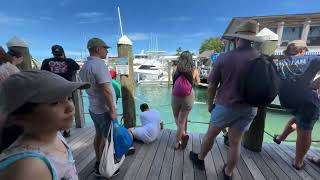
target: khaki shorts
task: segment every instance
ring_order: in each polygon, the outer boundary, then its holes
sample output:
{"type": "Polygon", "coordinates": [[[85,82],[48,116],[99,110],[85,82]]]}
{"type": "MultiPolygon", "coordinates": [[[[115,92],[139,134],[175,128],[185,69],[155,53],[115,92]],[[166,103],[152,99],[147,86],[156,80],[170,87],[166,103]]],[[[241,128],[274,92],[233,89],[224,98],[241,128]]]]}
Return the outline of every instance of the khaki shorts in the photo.
{"type": "Polygon", "coordinates": [[[191,111],[194,101],[194,95],[193,90],[190,95],[185,97],[180,97],[172,95],[171,104],[172,108],[176,110],[185,111],[191,111]]]}

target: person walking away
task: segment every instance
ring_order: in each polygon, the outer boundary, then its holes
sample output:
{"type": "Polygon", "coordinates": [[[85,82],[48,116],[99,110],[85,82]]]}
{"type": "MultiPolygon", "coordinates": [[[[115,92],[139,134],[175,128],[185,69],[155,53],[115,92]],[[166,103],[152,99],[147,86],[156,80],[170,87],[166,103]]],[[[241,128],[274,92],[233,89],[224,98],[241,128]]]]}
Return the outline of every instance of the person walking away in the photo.
{"type": "Polygon", "coordinates": [[[288,44],[287,49],[283,52],[287,57],[276,62],[278,72],[281,80],[280,84],[279,95],[280,104],[290,112],[294,117],[290,119],[281,135],[275,135],[274,142],[279,144],[286,139],[289,134],[296,130],[297,130],[296,155],[292,165],[295,169],[299,170],[304,167],[304,158],[310,147],[312,139],[311,136],[314,125],[319,117],[319,112],[320,100],[316,91],[312,86],[313,80],[320,69],[320,56],[305,56],[305,53],[308,49],[305,41],[299,40],[294,40],[288,44]]]}
{"type": "Polygon", "coordinates": [[[160,133],[161,126],[161,122],[160,113],[157,111],[149,108],[148,104],[144,103],[140,105],[141,115],[140,113],[141,126],[130,128],[129,129],[134,139],[140,140],[144,143],[149,144],[155,141],[158,137],[160,133]]]}
{"type": "Polygon", "coordinates": [[[206,133],[201,146],[201,150],[199,154],[195,152],[191,151],[189,156],[194,165],[198,168],[202,170],[205,168],[204,159],[212,147],[216,137],[224,128],[228,127],[229,145],[228,159],[227,163],[223,168],[224,179],[232,179],[233,171],[240,157],[240,149],[242,137],[245,131],[249,129],[250,125],[256,114],[257,109],[252,107],[245,102],[239,90],[240,84],[248,69],[247,65],[248,61],[258,57],[258,53],[251,45],[255,38],[257,25],[257,22],[251,20],[240,25],[233,36],[236,38],[236,49],[220,55],[217,60],[215,68],[210,74],[208,80],[209,84],[208,91],[208,110],[211,114],[210,122],[207,133],[206,133]],[[214,103],[213,101],[216,95],[217,91],[217,95],[214,110],[213,107],[214,103]]]}
{"type": "MultiPolygon", "coordinates": [[[[59,45],[53,45],[51,48],[53,56],[53,58],[45,59],[42,64],[41,66],[41,70],[46,70],[61,76],[67,80],[72,82],[72,78],[76,73],[76,71],[80,69],[80,67],[73,59],[65,57],[65,53],[63,47],[59,45]]],[[[64,130],[63,135],[65,137],[70,137],[70,129],[68,130],[64,130]]]]}
{"type": "MultiPolygon", "coordinates": [[[[114,103],[112,92],[114,92],[112,85],[110,73],[107,72],[108,68],[103,59],[105,59],[107,55],[109,46],[102,40],[98,38],[93,38],[88,41],[87,46],[90,55],[85,62],[81,69],[79,74],[82,81],[91,83],[91,88],[86,90],[89,100],[89,112],[94,124],[96,132],[94,140],[94,147],[96,155],[96,161],[94,169],[96,177],[101,177],[99,170],[99,166],[101,157],[104,149],[105,142],[105,138],[108,137],[109,127],[110,129],[111,122],[117,118],[117,114],[116,109],[114,103]]],[[[114,176],[118,174],[119,170],[114,174],[114,176]]]]}
{"type": "Polygon", "coordinates": [[[194,93],[192,87],[194,83],[199,85],[200,81],[199,72],[195,67],[193,61],[192,54],[188,51],[184,51],[180,55],[176,70],[173,76],[173,82],[172,97],[171,104],[174,117],[177,128],[176,140],[174,149],[185,149],[187,145],[189,137],[186,131],[186,125],[188,118],[188,116],[192,108],[194,101],[194,93]]]}
{"type": "Polygon", "coordinates": [[[74,106],[71,97],[72,92],[78,89],[90,88],[88,83],[82,83],[70,82],[59,76],[47,71],[37,70],[30,70],[17,73],[12,75],[0,84],[0,111],[6,118],[6,120],[24,128],[23,134],[8,148],[4,150],[0,156],[0,179],[21,180],[32,180],[39,179],[44,180],[59,179],[78,180],[78,178],[71,150],[67,143],[58,130],[71,128],[74,114],[74,106]]]}

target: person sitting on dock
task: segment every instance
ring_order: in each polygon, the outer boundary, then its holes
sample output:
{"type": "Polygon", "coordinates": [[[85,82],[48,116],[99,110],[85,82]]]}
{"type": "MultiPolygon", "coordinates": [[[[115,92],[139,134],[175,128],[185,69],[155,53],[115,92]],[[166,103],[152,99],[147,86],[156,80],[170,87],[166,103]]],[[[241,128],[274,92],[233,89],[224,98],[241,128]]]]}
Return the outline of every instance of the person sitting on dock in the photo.
{"type": "Polygon", "coordinates": [[[157,111],[152,109],[150,110],[148,105],[145,103],[140,105],[141,114],[140,115],[141,126],[130,128],[129,129],[134,139],[142,141],[142,142],[147,144],[151,143],[155,141],[159,135],[162,124],[160,117],[160,113],[157,111]]]}
{"type": "MultiPolygon", "coordinates": [[[[73,59],[65,57],[65,53],[63,47],[59,45],[53,45],[51,48],[53,56],[55,56],[53,58],[45,59],[42,64],[41,66],[41,70],[46,70],[61,76],[62,77],[69,81],[72,81],[72,77],[76,75],[76,71],[80,69],[80,67],[73,59]]],[[[70,137],[71,133],[70,130],[64,130],[63,132],[63,136],[66,137],[70,137]]]]}
{"type": "Polygon", "coordinates": [[[289,134],[296,130],[297,130],[296,152],[296,156],[292,164],[295,169],[299,170],[304,167],[304,158],[311,145],[311,140],[312,130],[319,117],[320,100],[316,91],[317,87],[314,89],[312,88],[313,80],[318,72],[320,71],[320,56],[305,56],[305,52],[308,50],[306,42],[301,40],[294,40],[288,44],[287,48],[284,52],[287,58],[279,60],[276,64],[281,81],[280,83],[279,96],[280,104],[290,112],[294,117],[289,120],[281,135],[275,135],[274,140],[275,143],[279,144],[286,139],[289,134]]]}
{"type": "MultiPolygon", "coordinates": [[[[114,102],[114,90],[111,83],[111,77],[107,66],[104,61],[107,55],[109,46],[102,40],[98,38],[92,38],[88,41],[87,45],[90,55],[85,62],[81,69],[79,73],[81,80],[85,82],[89,82],[91,84],[91,88],[86,90],[89,100],[89,111],[90,115],[95,127],[94,147],[96,155],[96,162],[94,167],[94,171],[96,177],[102,177],[99,171],[99,167],[102,154],[104,149],[106,137],[108,137],[109,127],[110,129],[111,122],[117,118],[117,113],[114,102]]],[[[115,172],[114,176],[118,174],[119,170],[115,172]]]]}
{"type": "Polygon", "coordinates": [[[62,129],[67,129],[71,127],[73,123],[74,113],[74,106],[71,97],[72,92],[78,89],[83,89],[91,87],[88,83],[82,83],[70,82],[59,76],[48,71],[36,70],[30,70],[17,73],[12,75],[0,84],[0,112],[6,117],[6,121],[13,123],[23,128],[23,133],[14,143],[0,154],[0,179],[37,179],[41,180],[56,179],[61,179],[78,180],[76,169],[71,150],[67,143],[59,131],[62,129]]]}
{"type": "Polygon", "coordinates": [[[244,132],[248,130],[257,112],[257,108],[252,107],[246,103],[239,91],[240,82],[241,82],[248,68],[247,63],[252,59],[258,57],[258,52],[250,46],[255,39],[257,25],[257,21],[250,20],[239,26],[235,34],[232,36],[236,38],[237,49],[220,55],[217,60],[215,69],[210,74],[208,80],[209,84],[208,91],[208,110],[211,114],[211,117],[209,127],[201,145],[201,150],[199,154],[191,151],[189,156],[195,167],[204,170],[205,168],[204,160],[206,156],[211,149],[215,140],[218,135],[224,128],[229,127],[228,131],[229,141],[229,150],[227,163],[223,168],[224,179],[232,179],[233,170],[234,170],[240,157],[240,150],[241,142],[244,132]],[[216,91],[217,95],[214,110],[213,108],[216,91]]]}
{"type": "Polygon", "coordinates": [[[177,130],[175,146],[175,150],[181,149],[185,149],[187,145],[189,138],[186,131],[186,126],[189,114],[192,108],[194,101],[194,93],[192,87],[194,83],[199,85],[200,81],[199,71],[194,66],[192,54],[188,51],[184,51],[180,55],[176,70],[173,74],[173,82],[172,95],[171,104],[175,122],[177,126],[177,130]]]}

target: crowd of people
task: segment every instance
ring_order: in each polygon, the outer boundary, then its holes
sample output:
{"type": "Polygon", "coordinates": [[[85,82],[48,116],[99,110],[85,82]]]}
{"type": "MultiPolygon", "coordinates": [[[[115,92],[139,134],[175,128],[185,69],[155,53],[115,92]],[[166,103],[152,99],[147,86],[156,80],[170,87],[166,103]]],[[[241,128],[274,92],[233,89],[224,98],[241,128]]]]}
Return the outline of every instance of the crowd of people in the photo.
{"type": "MultiPolygon", "coordinates": [[[[101,177],[99,166],[112,123],[118,116],[116,107],[117,99],[121,96],[119,83],[115,82],[116,74],[113,70],[109,73],[105,60],[110,47],[100,38],[91,38],[86,45],[90,54],[81,68],[75,61],[66,57],[62,46],[54,45],[51,49],[54,57],[43,61],[41,70],[32,70],[20,71],[17,66],[23,61],[22,53],[13,49],[6,51],[0,47],[0,152],[0,179],[10,179],[14,180],[23,179],[78,179],[77,173],[71,150],[64,138],[70,136],[70,130],[74,117],[73,93],[78,89],[85,89],[89,99],[89,112],[95,128],[94,147],[96,158],[94,172],[97,177],[101,177]],[[72,78],[78,69],[81,82],[77,82],[72,78]]],[[[200,152],[191,151],[189,156],[192,163],[201,170],[205,169],[204,160],[221,131],[227,132],[229,150],[228,155],[228,160],[223,169],[224,179],[232,179],[233,171],[239,161],[242,137],[249,128],[257,113],[257,108],[249,105],[239,91],[240,83],[248,72],[248,62],[260,56],[272,56],[276,46],[266,51],[256,44],[256,36],[257,22],[250,20],[239,26],[233,37],[236,44],[236,48],[219,56],[208,78],[208,111],[211,115],[208,129],[202,142],[200,152]]],[[[304,160],[311,144],[312,129],[319,118],[319,111],[320,101],[317,91],[320,87],[320,80],[315,78],[320,69],[320,56],[305,56],[308,50],[306,42],[301,40],[296,40],[289,43],[284,53],[284,57],[273,62],[280,80],[278,94],[281,105],[293,115],[282,133],[274,137],[274,142],[278,144],[285,140],[290,133],[297,130],[296,155],[292,164],[295,169],[300,170],[304,167],[304,160]]],[[[188,117],[194,102],[193,84],[200,84],[199,73],[194,65],[191,52],[186,51],[181,53],[176,69],[173,73],[173,83],[171,103],[173,115],[177,127],[176,140],[173,148],[177,151],[184,150],[188,143],[189,138],[186,128],[188,117]]],[[[149,108],[149,104],[140,104],[140,114],[141,126],[133,127],[128,129],[133,138],[147,144],[154,142],[158,137],[162,128],[162,124],[159,111],[149,108]]],[[[320,166],[320,160],[315,156],[306,158],[320,166]]],[[[114,176],[119,173],[119,169],[114,172],[114,176]]],[[[260,43],[271,41],[267,39],[260,43]]]]}

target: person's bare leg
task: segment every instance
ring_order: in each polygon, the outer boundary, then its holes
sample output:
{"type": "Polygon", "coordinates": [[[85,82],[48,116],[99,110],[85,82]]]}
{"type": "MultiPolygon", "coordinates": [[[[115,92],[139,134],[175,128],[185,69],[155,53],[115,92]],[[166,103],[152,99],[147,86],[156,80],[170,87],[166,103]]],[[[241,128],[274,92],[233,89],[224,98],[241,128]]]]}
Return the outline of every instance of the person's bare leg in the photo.
{"type": "Polygon", "coordinates": [[[178,148],[180,143],[181,139],[178,139],[179,135],[178,137],[180,129],[179,128],[179,118],[180,108],[174,107],[172,105],[172,109],[175,121],[177,127],[176,140],[175,144],[175,148],[178,148]]]}
{"type": "Polygon", "coordinates": [[[190,112],[191,111],[181,111],[179,115],[179,124],[182,119],[184,122],[185,123],[181,124],[181,128],[182,126],[183,128],[182,132],[181,137],[186,135],[187,134],[186,130],[186,126],[188,122],[187,123],[188,119],[188,116],[190,112]]]}
{"type": "Polygon", "coordinates": [[[304,164],[303,163],[304,158],[308,151],[310,147],[311,143],[312,130],[304,130],[298,127],[297,129],[297,133],[296,150],[296,156],[293,163],[296,167],[300,167],[304,164]]]}
{"type": "Polygon", "coordinates": [[[203,139],[203,141],[201,145],[201,150],[198,156],[198,157],[200,160],[204,160],[204,159],[209,151],[210,151],[213,145],[216,138],[221,131],[223,129],[215,127],[214,127],[210,124],[208,128],[208,130],[203,139]]]}
{"type": "Polygon", "coordinates": [[[229,146],[230,148],[228,154],[228,158],[227,165],[225,169],[225,171],[226,175],[231,176],[236,165],[239,160],[240,156],[241,140],[242,140],[243,132],[242,132],[235,128],[229,128],[228,132],[229,138],[229,146]]]}
{"type": "Polygon", "coordinates": [[[283,130],[282,134],[281,134],[276,137],[276,140],[281,142],[281,141],[285,140],[288,136],[289,135],[296,130],[296,125],[295,121],[296,123],[295,117],[292,117],[288,122],[284,130],[283,130]]]}
{"type": "Polygon", "coordinates": [[[182,112],[180,111],[178,118],[178,125],[176,137],[176,145],[175,147],[177,148],[179,144],[180,142],[181,144],[182,137],[186,134],[185,129],[187,118],[190,111],[182,111],[182,112]]]}

